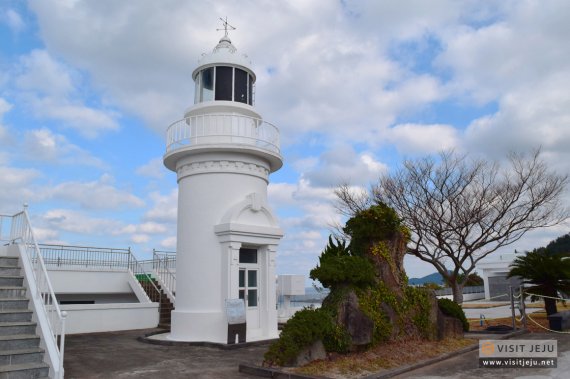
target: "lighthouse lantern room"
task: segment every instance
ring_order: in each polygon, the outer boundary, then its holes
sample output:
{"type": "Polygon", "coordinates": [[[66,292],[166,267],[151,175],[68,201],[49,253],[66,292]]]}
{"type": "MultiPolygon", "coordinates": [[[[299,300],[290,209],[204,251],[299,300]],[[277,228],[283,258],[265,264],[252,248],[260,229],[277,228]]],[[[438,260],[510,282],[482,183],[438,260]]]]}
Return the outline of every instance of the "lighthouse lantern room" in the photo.
{"type": "Polygon", "coordinates": [[[224,21],[225,34],[211,53],[203,55],[192,75],[195,85],[194,104],[185,111],[184,118],[170,125],[167,131],[167,142],[164,165],[177,174],[178,197],[176,296],[169,339],[179,341],[203,341],[221,343],[228,343],[228,329],[227,302],[242,298],[245,308],[247,341],[277,338],[275,271],[275,258],[278,244],[283,235],[275,216],[267,204],[268,175],[282,167],[278,128],[262,119],[254,107],[255,74],[247,57],[238,53],[228,36],[228,24],[224,21]]]}

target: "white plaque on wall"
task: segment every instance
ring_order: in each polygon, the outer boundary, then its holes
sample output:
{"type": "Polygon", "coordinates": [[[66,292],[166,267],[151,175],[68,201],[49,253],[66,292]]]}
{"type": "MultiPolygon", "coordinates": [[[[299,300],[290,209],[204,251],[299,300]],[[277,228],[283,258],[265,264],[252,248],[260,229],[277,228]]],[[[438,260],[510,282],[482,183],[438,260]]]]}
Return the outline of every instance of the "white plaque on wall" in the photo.
{"type": "Polygon", "coordinates": [[[245,303],[243,299],[226,299],[226,308],[228,324],[239,324],[246,323],[245,303]]]}

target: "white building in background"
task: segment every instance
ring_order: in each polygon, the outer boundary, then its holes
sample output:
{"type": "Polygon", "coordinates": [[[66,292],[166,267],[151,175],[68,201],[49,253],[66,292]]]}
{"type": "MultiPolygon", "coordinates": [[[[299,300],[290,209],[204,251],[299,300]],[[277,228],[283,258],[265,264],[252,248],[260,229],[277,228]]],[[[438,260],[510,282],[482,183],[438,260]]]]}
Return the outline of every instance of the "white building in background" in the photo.
{"type": "Polygon", "coordinates": [[[506,278],[510,269],[511,264],[516,257],[514,253],[506,253],[504,254],[493,254],[477,263],[476,268],[484,281],[485,295],[485,300],[493,300],[502,301],[509,300],[510,287],[518,288],[520,281],[518,278],[506,278]]]}
{"type": "Polygon", "coordinates": [[[228,323],[225,304],[227,299],[245,299],[247,326],[247,341],[278,337],[277,328],[275,275],[275,257],[278,244],[283,235],[274,215],[267,205],[268,176],[282,167],[278,127],[264,121],[254,106],[254,86],[256,77],[246,56],[238,53],[228,37],[227,32],[211,53],[204,55],[192,75],[195,85],[195,103],[185,111],[183,119],[172,124],[167,131],[167,143],[164,165],[176,173],[179,191],[178,202],[176,299],[169,339],[181,341],[205,341],[223,343],[228,342],[228,323]]]}

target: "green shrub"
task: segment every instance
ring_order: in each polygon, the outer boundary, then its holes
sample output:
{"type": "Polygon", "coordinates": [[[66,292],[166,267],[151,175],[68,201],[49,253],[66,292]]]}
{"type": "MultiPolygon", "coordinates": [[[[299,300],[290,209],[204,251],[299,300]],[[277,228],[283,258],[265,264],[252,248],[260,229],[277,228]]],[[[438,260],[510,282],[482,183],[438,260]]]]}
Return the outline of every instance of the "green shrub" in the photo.
{"type": "Polygon", "coordinates": [[[280,334],[280,338],[270,346],[268,351],[264,354],[265,363],[272,365],[277,365],[281,366],[291,364],[303,349],[309,346],[318,340],[324,340],[326,336],[334,336],[333,321],[329,313],[321,309],[304,308],[303,310],[296,312],[292,318],[288,320],[280,334]]]}
{"type": "Polygon", "coordinates": [[[392,239],[395,233],[404,231],[401,221],[396,212],[392,208],[382,203],[380,203],[360,212],[348,220],[343,230],[347,234],[351,236],[350,248],[353,254],[359,256],[363,256],[367,254],[372,245],[380,241],[392,239]]]}
{"type": "Polygon", "coordinates": [[[460,305],[452,300],[444,298],[438,300],[438,307],[445,315],[456,318],[460,320],[463,326],[463,331],[469,331],[469,324],[467,320],[464,312],[460,305]]]}
{"type": "Polygon", "coordinates": [[[346,247],[346,243],[337,239],[335,244],[330,236],[329,242],[319,258],[319,264],[310,273],[311,280],[319,280],[324,287],[329,288],[338,287],[342,285],[353,285],[358,287],[362,287],[373,284],[375,280],[375,271],[373,265],[367,258],[351,255],[350,250],[346,247]]]}

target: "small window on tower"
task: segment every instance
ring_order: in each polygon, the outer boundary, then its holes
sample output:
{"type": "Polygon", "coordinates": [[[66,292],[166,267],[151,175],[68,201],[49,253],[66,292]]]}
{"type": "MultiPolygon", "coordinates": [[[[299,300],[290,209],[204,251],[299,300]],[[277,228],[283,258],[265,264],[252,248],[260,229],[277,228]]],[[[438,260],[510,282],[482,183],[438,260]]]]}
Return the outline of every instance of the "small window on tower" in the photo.
{"type": "Polygon", "coordinates": [[[258,260],[257,255],[257,249],[247,248],[240,248],[239,255],[239,263],[249,263],[256,264],[258,260]]]}
{"type": "Polygon", "coordinates": [[[215,100],[225,100],[232,101],[232,67],[222,66],[218,66],[216,69],[215,97],[215,100]]]}
{"type": "Polygon", "coordinates": [[[236,68],[235,71],[235,78],[234,97],[234,101],[248,104],[248,98],[247,94],[248,84],[247,85],[248,74],[243,70],[236,68]]]}

